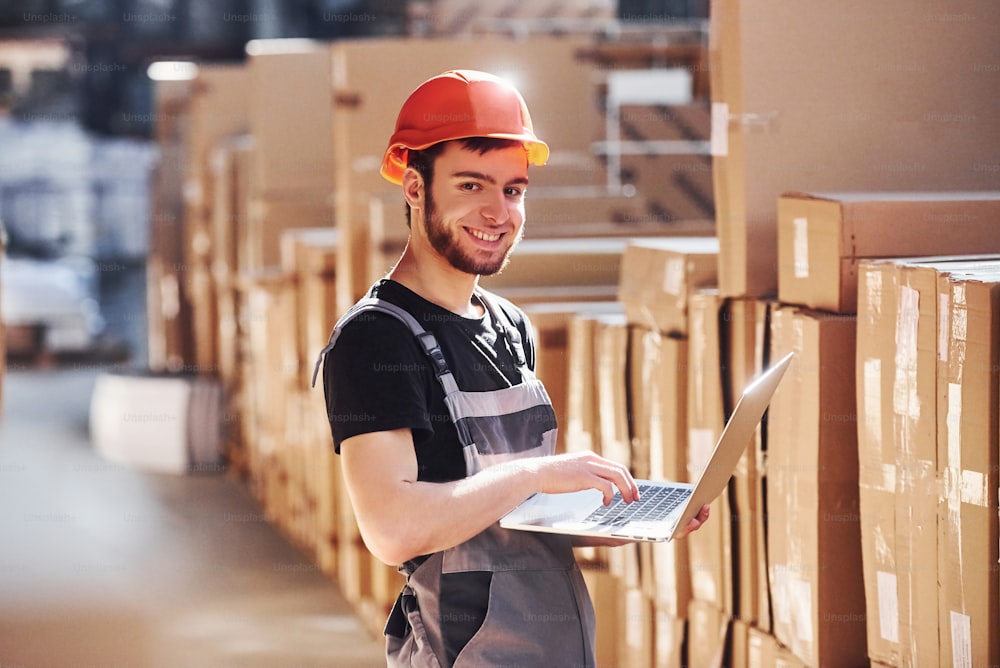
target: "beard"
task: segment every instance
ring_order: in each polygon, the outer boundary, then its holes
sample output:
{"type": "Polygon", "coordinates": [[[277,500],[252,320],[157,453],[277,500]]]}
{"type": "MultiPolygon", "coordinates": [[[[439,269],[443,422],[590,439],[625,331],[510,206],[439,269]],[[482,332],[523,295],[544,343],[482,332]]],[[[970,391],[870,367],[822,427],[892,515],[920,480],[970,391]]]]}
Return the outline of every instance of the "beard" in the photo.
{"type": "Polygon", "coordinates": [[[499,273],[508,265],[511,252],[520,240],[523,232],[523,226],[519,229],[517,237],[501,255],[477,256],[463,250],[459,235],[463,233],[462,228],[449,229],[436,214],[436,208],[432,196],[427,192],[423,222],[426,235],[433,248],[455,268],[464,273],[487,276],[491,276],[499,273]]]}

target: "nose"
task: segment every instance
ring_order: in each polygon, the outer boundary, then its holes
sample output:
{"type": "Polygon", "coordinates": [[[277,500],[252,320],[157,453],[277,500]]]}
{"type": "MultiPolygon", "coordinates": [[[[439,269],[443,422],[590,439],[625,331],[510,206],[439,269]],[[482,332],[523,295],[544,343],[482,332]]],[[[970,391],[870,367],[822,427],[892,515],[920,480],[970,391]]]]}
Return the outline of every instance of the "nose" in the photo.
{"type": "Polygon", "coordinates": [[[496,194],[488,194],[482,208],[482,215],[487,219],[497,225],[505,223],[510,219],[511,215],[510,211],[511,203],[501,188],[496,194]]]}

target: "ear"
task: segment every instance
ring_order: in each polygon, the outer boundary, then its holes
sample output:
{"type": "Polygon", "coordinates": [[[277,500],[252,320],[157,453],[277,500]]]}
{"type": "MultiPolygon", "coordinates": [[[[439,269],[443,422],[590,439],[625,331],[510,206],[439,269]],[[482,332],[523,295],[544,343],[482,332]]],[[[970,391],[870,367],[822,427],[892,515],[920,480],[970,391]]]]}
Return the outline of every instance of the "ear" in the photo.
{"type": "Polygon", "coordinates": [[[411,209],[415,209],[424,210],[424,190],[425,186],[423,178],[414,168],[408,166],[402,176],[402,189],[405,200],[411,209]]]}

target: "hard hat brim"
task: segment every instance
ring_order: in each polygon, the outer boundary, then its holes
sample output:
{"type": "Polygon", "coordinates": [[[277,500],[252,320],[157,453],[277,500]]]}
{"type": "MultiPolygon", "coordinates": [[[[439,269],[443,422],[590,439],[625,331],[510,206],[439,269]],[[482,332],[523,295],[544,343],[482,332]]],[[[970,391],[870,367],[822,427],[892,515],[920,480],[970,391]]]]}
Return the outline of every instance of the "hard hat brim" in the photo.
{"type": "Polygon", "coordinates": [[[397,185],[402,185],[402,177],[407,165],[407,151],[412,150],[423,150],[435,144],[443,142],[474,137],[483,137],[512,140],[521,142],[527,154],[528,163],[540,166],[546,164],[549,156],[549,148],[547,144],[532,135],[507,133],[489,133],[491,134],[461,135],[423,144],[415,143],[411,144],[397,141],[387,148],[382,161],[380,172],[385,179],[397,185]]]}

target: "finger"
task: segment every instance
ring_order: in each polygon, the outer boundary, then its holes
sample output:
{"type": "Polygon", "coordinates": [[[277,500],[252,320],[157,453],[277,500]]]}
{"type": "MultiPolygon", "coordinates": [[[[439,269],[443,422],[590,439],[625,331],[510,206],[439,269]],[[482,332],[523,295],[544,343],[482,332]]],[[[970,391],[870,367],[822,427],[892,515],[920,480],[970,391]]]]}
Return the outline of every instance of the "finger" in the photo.
{"type": "Polygon", "coordinates": [[[615,495],[615,488],[611,481],[605,478],[596,475],[596,481],[593,487],[601,491],[603,496],[603,504],[608,507],[613,502],[615,495]]]}
{"type": "Polygon", "coordinates": [[[623,500],[627,503],[631,502],[637,498],[638,489],[626,467],[603,458],[599,458],[591,473],[604,482],[600,488],[605,492],[605,505],[609,504],[616,493],[620,493],[623,500]],[[610,495],[606,490],[610,490],[610,495]]]}
{"type": "Polygon", "coordinates": [[[613,471],[616,476],[615,483],[621,493],[622,498],[626,503],[630,503],[639,499],[639,491],[638,486],[627,467],[618,464],[613,471]]]}

